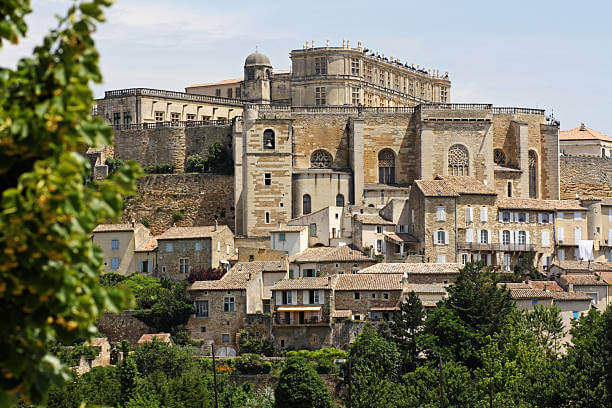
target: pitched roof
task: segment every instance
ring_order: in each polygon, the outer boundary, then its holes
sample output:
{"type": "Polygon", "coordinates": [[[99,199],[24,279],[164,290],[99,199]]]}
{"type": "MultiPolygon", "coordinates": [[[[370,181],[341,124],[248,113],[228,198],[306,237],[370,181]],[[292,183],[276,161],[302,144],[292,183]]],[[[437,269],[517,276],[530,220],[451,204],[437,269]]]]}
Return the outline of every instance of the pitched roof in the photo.
{"type": "Polygon", "coordinates": [[[604,281],[611,285],[612,285],[612,272],[600,272],[600,275],[604,281]]]}
{"type": "Polygon", "coordinates": [[[559,283],[564,286],[571,284],[581,286],[607,286],[608,283],[594,274],[569,274],[565,275],[561,275],[558,279],[559,283]]]}
{"type": "Polygon", "coordinates": [[[126,223],[124,224],[100,224],[95,227],[93,231],[94,233],[99,232],[126,232],[135,230],[138,227],[142,225],[138,223],[134,225],[126,223]]]}
{"type": "Polygon", "coordinates": [[[604,197],[590,196],[586,196],[579,199],[582,201],[600,201],[601,205],[608,206],[612,206],[612,197],[604,197]]]}
{"type": "Polygon", "coordinates": [[[282,225],[278,227],[271,230],[269,231],[272,232],[300,232],[305,230],[308,229],[308,226],[302,225],[282,225]]]}
{"type": "Polygon", "coordinates": [[[463,195],[498,195],[491,188],[473,177],[467,176],[446,176],[438,175],[435,180],[442,180],[450,182],[453,188],[458,194],[463,195]]]}
{"type": "Polygon", "coordinates": [[[157,239],[157,238],[152,236],[147,240],[140,245],[135,251],[136,252],[150,252],[156,250],[158,246],[157,239]]]}
{"type": "Polygon", "coordinates": [[[397,243],[407,242],[411,243],[415,243],[419,242],[417,238],[412,235],[408,233],[399,233],[394,232],[390,233],[385,233],[385,238],[397,243]]]}
{"type": "Polygon", "coordinates": [[[237,263],[234,267],[238,272],[249,272],[253,273],[258,272],[285,272],[288,270],[288,266],[283,258],[283,260],[260,261],[242,262],[237,263]]]}
{"type": "Polygon", "coordinates": [[[553,297],[552,292],[542,291],[544,290],[530,289],[526,289],[520,288],[522,289],[510,289],[511,297],[514,299],[552,299],[553,297]]]}
{"type": "Polygon", "coordinates": [[[253,274],[265,271],[287,271],[282,261],[254,261],[252,262],[240,262],[236,264],[224,275],[219,280],[203,281],[195,281],[190,288],[189,291],[204,290],[245,290],[254,277],[253,274]]]}
{"type": "Polygon", "coordinates": [[[403,290],[402,276],[397,274],[340,274],[336,284],[336,291],[370,290],[403,290]]]}
{"type": "Polygon", "coordinates": [[[561,261],[556,261],[551,265],[556,266],[565,271],[582,272],[612,272],[612,263],[596,262],[588,262],[576,260],[563,260],[561,261]]]}
{"type": "Polygon", "coordinates": [[[563,290],[556,281],[530,281],[529,284],[532,288],[540,290],[551,291],[556,292],[563,291],[563,290]]]}
{"type": "Polygon", "coordinates": [[[211,86],[220,85],[235,84],[239,83],[243,81],[243,78],[236,78],[234,79],[230,79],[213,82],[199,84],[195,84],[187,86],[186,89],[196,87],[211,86]]]}
{"type": "Polygon", "coordinates": [[[543,200],[523,198],[501,198],[497,200],[497,208],[504,209],[529,210],[544,210],[548,211],[567,210],[586,210],[586,208],[581,205],[580,201],[576,200],[543,200]]]}
{"type": "Polygon", "coordinates": [[[460,195],[457,191],[453,186],[451,182],[444,180],[417,180],[413,183],[420,189],[424,196],[429,197],[457,197],[460,195]]]}
{"type": "Polygon", "coordinates": [[[361,223],[361,224],[370,225],[394,225],[393,221],[386,220],[379,215],[378,215],[357,214],[356,216],[355,214],[355,219],[361,223]]]}
{"type": "Polygon", "coordinates": [[[343,246],[333,247],[316,247],[308,248],[302,252],[294,255],[289,258],[290,262],[300,263],[315,262],[365,262],[369,261],[373,262],[374,260],[357,250],[352,249],[344,244],[343,246]]]}
{"type": "Polygon", "coordinates": [[[456,263],[378,263],[376,264],[358,271],[358,274],[404,274],[402,273],[423,275],[432,274],[459,274],[460,264],[456,263]]]}
{"type": "Polygon", "coordinates": [[[170,343],[171,341],[171,337],[170,333],[158,333],[156,334],[143,334],[140,338],[137,343],[140,344],[147,342],[151,342],[155,339],[165,343],[170,343]]]}
{"type": "Polygon", "coordinates": [[[447,285],[441,284],[434,284],[436,283],[428,284],[417,284],[409,283],[403,291],[408,292],[414,291],[415,293],[428,294],[446,294],[447,290],[446,289],[447,285]]]}
{"type": "Polygon", "coordinates": [[[157,237],[158,240],[175,239],[189,239],[206,238],[210,238],[219,233],[230,228],[225,225],[219,225],[216,229],[215,226],[180,227],[172,227],[167,230],[161,235],[157,237]]]}
{"type": "Polygon", "coordinates": [[[592,299],[591,297],[582,292],[572,292],[558,291],[549,292],[552,294],[554,301],[565,300],[580,300],[591,301],[592,299]]]}
{"type": "Polygon", "coordinates": [[[281,280],[276,283],[270,290],[284,290],[307,289],[330,289],[334,286],[336,278],[332,277],[310,277],[301,277],[303,278],[285,279],[281,280]]]}
{"type": "Polygon", "coordinates": [[[612,137],[595,130],[587,127],[582,123],[581,125],[575,128],[568,130],[559,132],[559,141],[568,140],[600,140],[605,141],[612,142],[612,137]]]}

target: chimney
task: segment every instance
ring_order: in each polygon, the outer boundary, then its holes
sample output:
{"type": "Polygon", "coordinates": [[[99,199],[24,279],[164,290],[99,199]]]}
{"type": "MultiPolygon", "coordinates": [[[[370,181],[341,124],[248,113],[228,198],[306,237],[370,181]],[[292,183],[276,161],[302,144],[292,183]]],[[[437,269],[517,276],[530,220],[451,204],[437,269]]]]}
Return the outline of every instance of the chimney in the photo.
{"type": "Polygon", "coordinates": [[[328,287],[331,287],[331,283],[332,277],[331,275],[328,275],[328,287]]]}
{"type": "Polygon", "coordinates": [[[580,127],[580,131],[586,131],[586,127],[585,127],[584,123],[581,123],[580,127]]]}
{"type": "Polygon", "coordinates": [[[132,217],[131,221],[131,225],[133,229],[135,226],[135,221],[132,217]]]}

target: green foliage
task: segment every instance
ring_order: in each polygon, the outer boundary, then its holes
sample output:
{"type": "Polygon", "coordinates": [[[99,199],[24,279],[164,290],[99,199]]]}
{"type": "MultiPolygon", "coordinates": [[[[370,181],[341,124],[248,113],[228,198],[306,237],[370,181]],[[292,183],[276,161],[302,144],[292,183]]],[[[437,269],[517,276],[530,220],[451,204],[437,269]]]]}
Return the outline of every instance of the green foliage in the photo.
{"type": "Polygon", "coordinates": [[[258,354],[243,354],[235,359],[234,363],[236,368],[236,371],[240,374],[266,374],[270,373],[272,366],[270,362],[262,360],[258,354]]]}
{"type": "Polygon", "coordinates": [[[185,172],[190,173],[201,173],[205,172],[206,168],[206,158],[199,155],[192,155],[187,158],[185,169],[185,172]]]}
{"type": "Polygon", "coordinates": [[[234,167],[233,158],[231,152],[223,146],[222,142],[214,142],[209,146],[208,151],[205,157],[200,155],[192,155],[187,158],[185,169],[185,172],[194,172],[201,173],[208,172],[220,174],[233,174],[234,167]]]}
{"type": "Polygon", "coordinates": [[[124,161],[122,159],[106,158],[105,163],[108,167],[108,173],[111,174],[115,173],[116,171],[124,165],[124,161]]]}
{"type": "Polygon", "coordinates": [[[121,386],[120,381],[117,375],[117,369],[111,365],[107,367],[94,367],[88,372],[77,378],[64,389],[55,387],[51,389],[47,405],[48,408],[76,408],[80,407],[83,401],[90,405],[117,406],[121,400],[121,386]]]}
{"type": "Polygon", "coordinates": [[[184,214],[182,210],[173,210],[172,215],[172,222],[175,223],[180,221],[184,219],[184,214]]]}
{"type": "Polygon", "coordinates": [[[142,217],[140,221],[142,225],[148,228],[150,227],[150,221],[148,217],[142,217]]]}
{"type": "Polygon", "coordinates": [[[332,403],[331,398],[321,379],[312,366],[305,360],[299,357],[291,357],[286,359],[285,366],[280,376],[279,381],[275,390],[275,407],[282,408],[290,407],[295,408],[325,408],[332,407],[332,403]]]}
{"type": "Polygon", "coordinates": [[[193,367],[195,363],[190,355],[185,348],[171,346],[154,339],[153,342],[143,343],[134,351],[133,357],[140,375],[144,377],[157,371],[161,371],[166,375],[170,377],[177,377],[187,370],[193,367]]]}
{"type": "Polygon", "coordinates": [[[324,348],[312,351],[308,350],[290,351],[286,352],[286,357],[292,357],[297,356],[303,358],[313,364],[316,370],[320,374],[326,374],[337,373],[338,367],[334,364],[334,360],[339,359],[348,359],[348,352],[332,347],[330,348],[324,348]]]}
{"type": "Polygon", "coordinates": [[[275,352],[274,344],[270,341],[261,337],[256,336],[249,333],[245,330],[241,330],[239,334],[239,351],[241,354],[246,353],[250,353],[259,354],[267,356],[273,356],[275,352]]]}
{"type": "MultiPolygon", "coordinates": [[[[176,327],[187,323],[190,316],[195,312],[195,308],[192,302],[187,296],[187,282],[176,283],[170,290],[164,287],[152,288],[147,291],[148,298],[137,298],[140,307],[150,306],[150,308],[136,313],[135,317],[156,330],[160,332],[172,332],[176,327]]],[[[146,291],[142,290],[140,296],[146,291]]]]}
{"type": "Polygon", "coordinates": [[[144,171],[148,174],[172,174],[175,172],[176,168],[176,164],[174,163],[160,163],[145,168],[144,171]]]}
{"type": "Polygon", "coordinates": [[[423,325],[425,314],[421,301],[413,290],[408,295],[406,301],[401,303],[400,310],[394,312],[392,321],[389,325],[391,338],[398,346],[403,355],[403,372],[412,371],[416,368],[417,358],[420,350],[417,346],[416,337],[423,325]]]}
{"type": "Polygon", "coordinates": [[[551,307],[547,307],[543,305],[535,305],[534,310],[524,312],[527,326],[534,334],[539,345],[553,355],[557,355],[559,347],[561,346],[560,342],[564,335],[564,327],[559,309],[555,305],[551,307]]]}
{"type": "Polygon", "coordinates": [[[82,355],[86,360],[90,361],[94,359],[99,355],[100,347],[90,346],[83,343],[72,346],[67,346],[57,345],[49,347],[49,351],[59,358],[61,362],[70,367],[78,366],[82,355]]]}
{"type": "Polygon", "coordinates": [[[119,282],[120,283],[127,279],[126,278],[125,276],[117,273],[111,273],[103,273],[99,278],[99,284],[105,287],[114,287],[118,286],[119,282]]]}
{"type": "MultiPolygon", "coordinates": [[[[117,311],[126,304],[121,291],[100,287],[96,281],[104,263],[101,250],[93,245],[89,235],[96,225],[107,220],[118,220],[122,209],[123,197],[135,193],[135,182],[141,171],[135,163],[127,163],[105,181],[85,184],[91,170],[88,160],[80,154],[86,147],[111,144],[112,130],[99,118],[93,119],[90,115],[93,97],[89,84],[101,82],[97,53],[91,34],[103,19],[102,8],[111,2],[107,0],[94,0],[87,3],[74,3],[59,21],[58,28],[50,32],[34,50],[32,57],[21,59],[16,70],[0,69],[0,232],[0,294],[0,309],[5,313],[0,323],[0,372],[0,405],[6,406],[12,398],[21,396],[35,403],[42,403],[51,384],[58,384],[68,379],[68,370],[46,350],[47,341],[55,339],[64,344],[72,344],[76,338],[88,338],[94,331],[94,322],[104,310],[117,311]]],[[[30,11],[28,1],[10,0],[1,4],[0,41],[7,39],[14,43],[27,31],[23,16],[30,11]]]]}

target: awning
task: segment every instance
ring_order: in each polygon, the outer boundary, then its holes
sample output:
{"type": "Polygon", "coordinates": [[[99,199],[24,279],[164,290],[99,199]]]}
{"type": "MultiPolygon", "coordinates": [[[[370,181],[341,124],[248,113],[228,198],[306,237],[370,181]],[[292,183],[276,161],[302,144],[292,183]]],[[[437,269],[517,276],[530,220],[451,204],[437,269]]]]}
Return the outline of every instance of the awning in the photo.
{"type": "Polygon", "coordinates": [[[404,233],[398,233],[392,232],[394,233],[389,233],[385,234],[385,238],[386,240],[400,244],[403,243],[418,243],[418,239],[411,235],[412,234],[404,233]]]}
{"type": "Polygon", "coordinates": [[[321,310],[321,306],[281,306],[276,308],[277,311],[282,312],[288,312],[313,311],[319,311],[321,310]]]}

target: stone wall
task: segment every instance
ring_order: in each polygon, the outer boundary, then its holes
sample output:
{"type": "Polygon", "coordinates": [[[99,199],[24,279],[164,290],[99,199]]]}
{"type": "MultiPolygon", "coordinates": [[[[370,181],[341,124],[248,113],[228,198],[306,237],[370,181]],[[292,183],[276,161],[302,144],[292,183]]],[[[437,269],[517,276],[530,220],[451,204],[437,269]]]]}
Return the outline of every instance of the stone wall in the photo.
{"type": "Polygon", "coordinates": [[[574,199],[576,194],[580,196],[608,196],[612,195],[612,159],[608,158],[571,156],[560,157],[560,181],[561,199],[574,199]]]}
{"type": "Polygon", "coordinates": [[[128,340],[132,345],[136,344],[142,335],[148,333],[155,333],[155,330],[133,316],[139,311],[133,310],[127,310],[120,314],[112,313],[106,313],[97,321],[96,325],[100,333],[104,334],[108,339],[109,342],[118,342],[124,339],[128,340]]]}
{"type": "Polygon", "coordinates": [[[137,194],[127,200],[122,221],[127,222],[132,219],[139,222],[144,218],[148,219],[151,232],[155,235],[161,234],[175,223],[178,226],[198,226],[213,225],[216,218],[220,226],[224,224],[234,229],[234,192],[233,176],[209,174],[193,174],[148,175],[139,179],[137,194]],[[183,219],[177,221],[172,213],[183,213],[183,219]]]}

